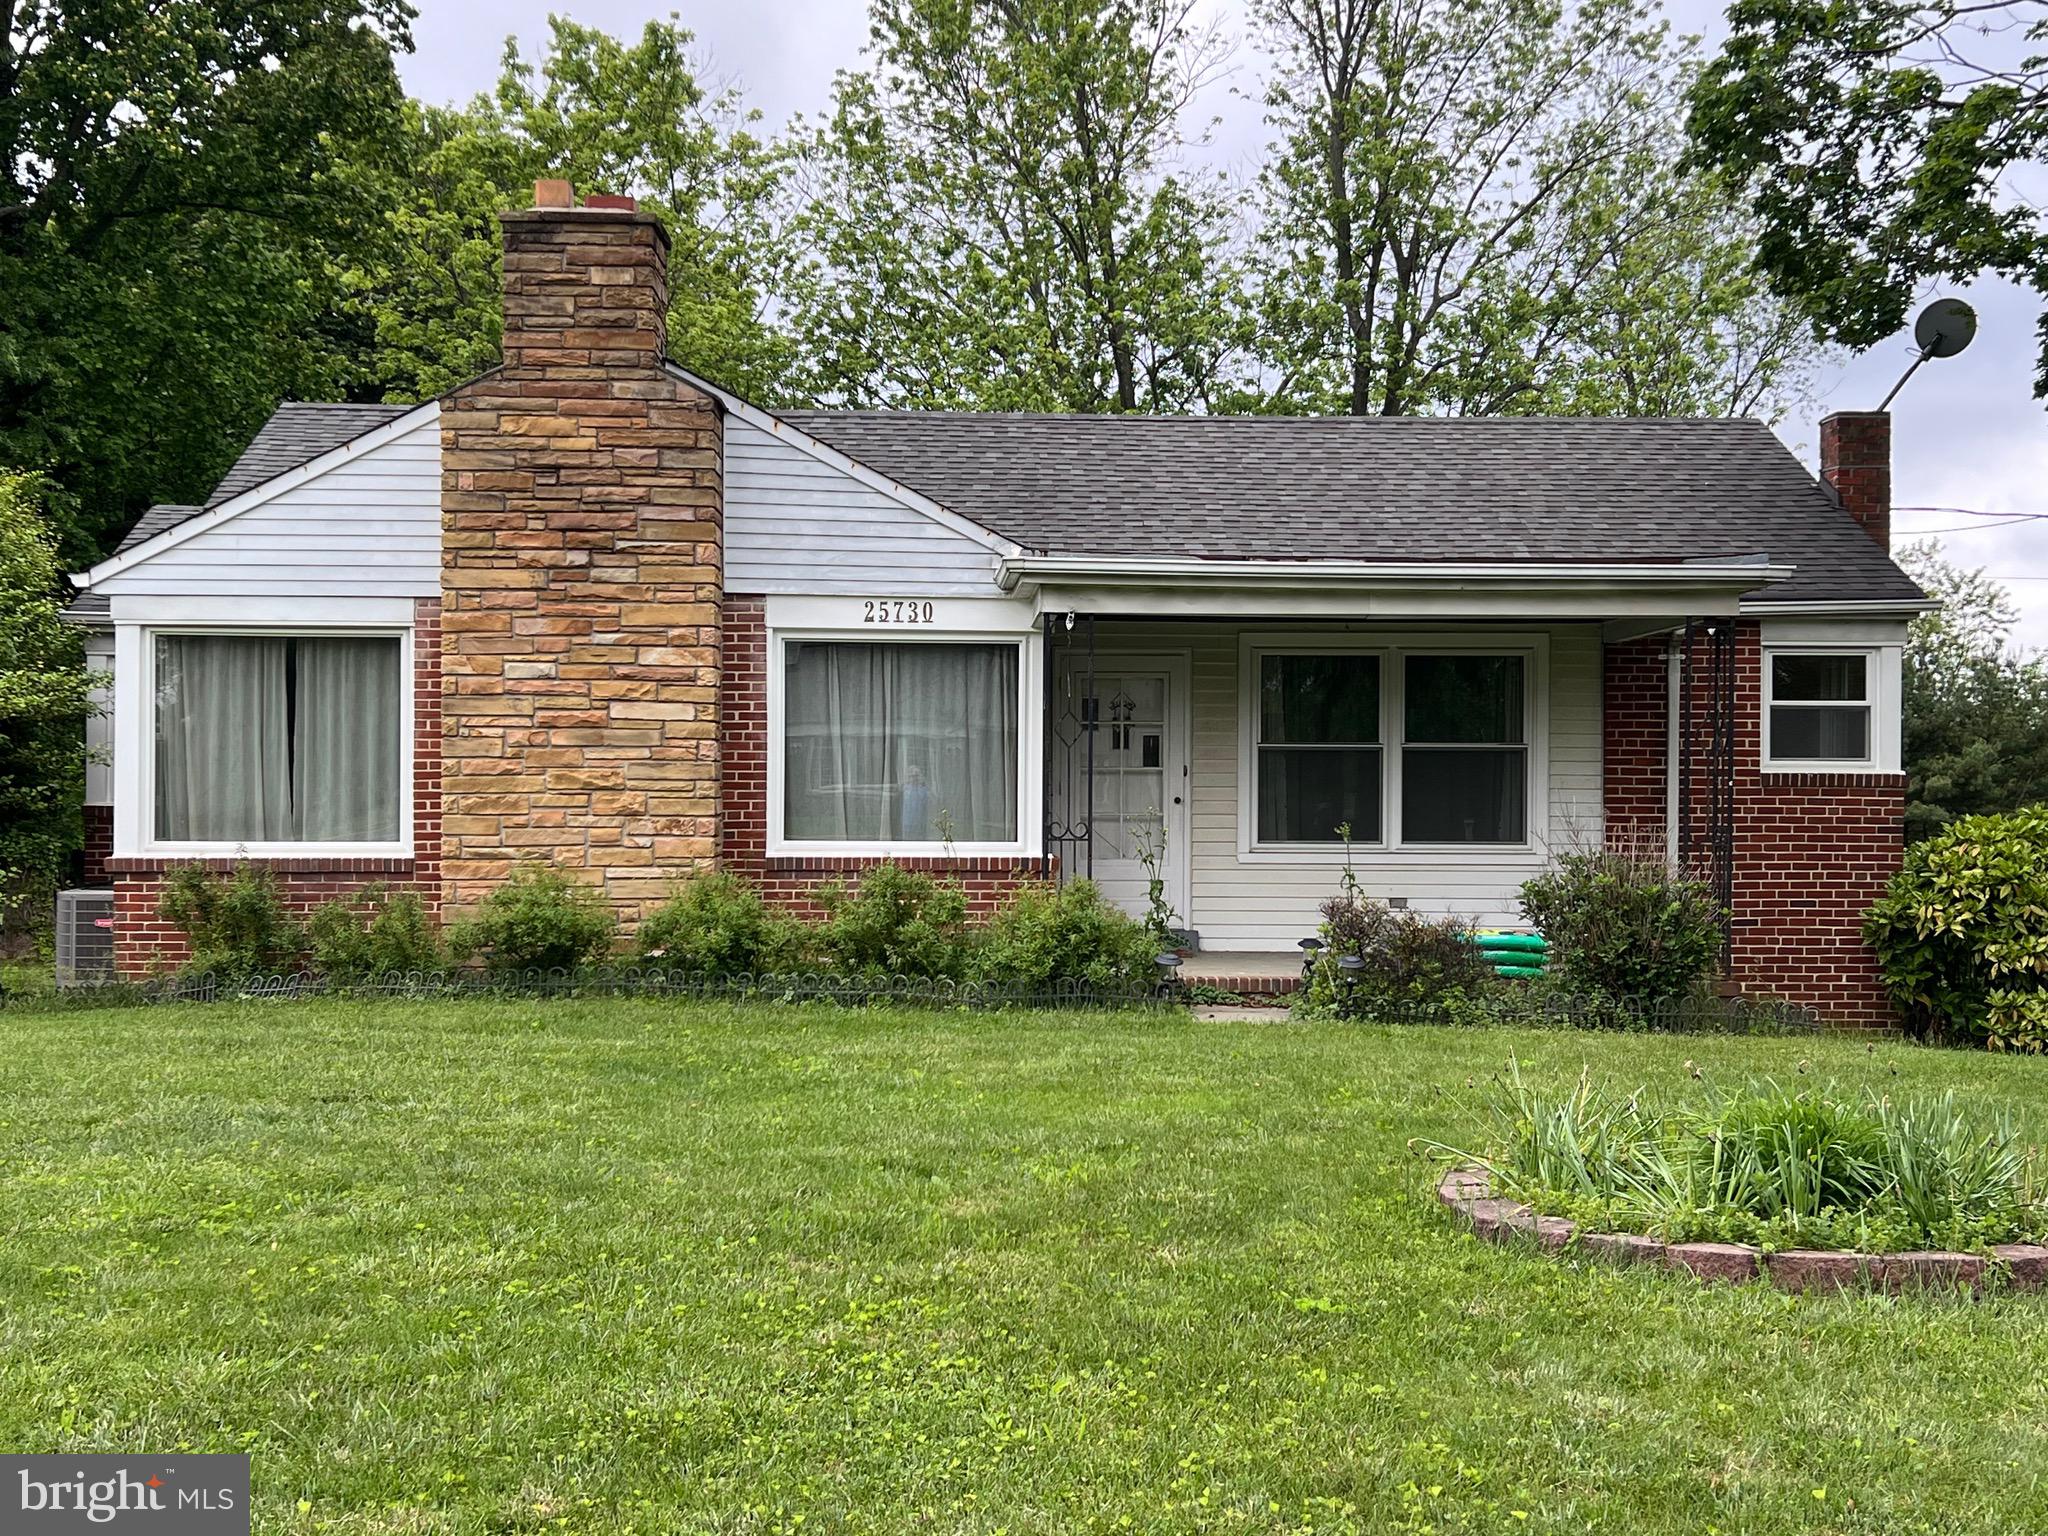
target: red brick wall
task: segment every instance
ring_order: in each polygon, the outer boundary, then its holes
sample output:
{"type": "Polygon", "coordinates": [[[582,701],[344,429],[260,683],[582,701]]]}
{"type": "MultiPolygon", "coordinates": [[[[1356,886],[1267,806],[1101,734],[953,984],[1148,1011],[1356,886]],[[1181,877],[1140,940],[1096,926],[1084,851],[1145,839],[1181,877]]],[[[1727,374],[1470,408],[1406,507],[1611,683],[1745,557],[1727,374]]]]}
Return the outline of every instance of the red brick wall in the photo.
{"type": "Polygon", "coordinates": [[[86,886],[103,886],[110,883],[107,867],[113,849],[113,809],[111,805],[86,805],[83,809],[83,857],[82,880],[86,886]]]}
{"type": "MultiPolygon", "coordinates": [[[[817,915],[812,895],[821,884],[851,880],[879,859],[817,856],[770,858],[767,853],[767,636],[763,598],[726,595],[720,675],[721,762],[722,766],[719,864],[747,876],[775,903],[809,915],[817,915]]],[[[997,906],[1020,884],[1038,878],[1039,862],[1027,858],[904,857],[891,861],[903,867],[944,875],[960,882],[972,911],[983,915],[997,906]]]]}
{"type": "MultiPolygon", "coordinates": [[[[441,693],[440,602],[428,598],[414,604],[413,667],[414,740],[413,857],[409,859],[340,859],[300,858],[256,860],[275,874],[287,908],[301,917],[327,901],[373,884],[419,892],[431,913],[439,914],[441,892],[441,693]]],[[[157,916],[164,872],[175,865],[200,861],[219,872],[233,871],[236,859],[198,861],[154,858],[107,859],[105,867],[115,886],[115,963],[121,976],[142,976],[178,965],[190,954],[185,935],[157,916]]]]}
{"type": "MultiPolygon", "coordinates": [[[[1761,640],[1756,621],[1737,623],[1734,852],[1731,977],[1747,994],[1776,997],[1814,1008],[1831,1021],[1862,1025],[1888,1025],[1894,1019],[1860,930],[1861,920],[1903,858],[1904,775],[1763,773],[1760,760],[1761,640]]],[[[1646,834],[1663,831],[1668,687],[1661,639],[1609,646],[1605,674],[1607,817],[1610,837],[1632,828],[1646,834]]],[[[1693,814],[1702,833],[1708,785],[1704,754],[1708,698],[1696,685],[1693,703],[1693,814]]]]}

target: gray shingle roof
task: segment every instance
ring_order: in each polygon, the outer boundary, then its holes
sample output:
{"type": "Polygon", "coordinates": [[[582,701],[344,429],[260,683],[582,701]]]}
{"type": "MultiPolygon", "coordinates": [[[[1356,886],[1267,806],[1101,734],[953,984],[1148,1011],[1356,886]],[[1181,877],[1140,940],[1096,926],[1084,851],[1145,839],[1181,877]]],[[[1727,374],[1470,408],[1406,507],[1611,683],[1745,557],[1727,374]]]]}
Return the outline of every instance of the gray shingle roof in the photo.
{"type": "Polygon", "coordinates": [[[349,442],[417,408],[410,406],[283,402],[265,424],[208,497],[205,505],[209,509],[349,442]]]}
{"type": "MultiPolygon", "coordinates": [[[[113,553],[120,554],[197,515],[203,507],[179,504],[158,504],[151,507],[127,530],[113,553]]],[[[103,593],[85,592],[79,594],[60,614],[66,621],[88,628],[102,628],[111,624],[110,599],[103,593]]]]}
{"type": "Polygon", "coordinates": [[[783,418],[863,463],[1033,551],[1064,554],[1191,555],[1201,558],[1659,562],[1763,553],[1799,572],[1760,596],[1783,600],[1911,599],[1921,594],[1762,422],[1743,419],[1577,418],[1259,418],[1039,415],[936,412],[786,411],[783,418]]]}

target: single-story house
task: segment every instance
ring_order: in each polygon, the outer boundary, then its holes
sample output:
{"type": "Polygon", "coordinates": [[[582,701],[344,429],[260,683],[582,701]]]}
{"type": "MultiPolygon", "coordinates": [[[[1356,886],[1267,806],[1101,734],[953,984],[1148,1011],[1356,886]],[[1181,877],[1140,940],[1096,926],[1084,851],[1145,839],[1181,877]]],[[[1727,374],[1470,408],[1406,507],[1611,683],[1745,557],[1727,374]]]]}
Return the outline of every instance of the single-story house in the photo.
{"type": "Polygon", "coordinates": [[[1929,603],[1889,557],[1889,418],[1849,412],[1824,421],[1818,481],[1755,420],[1211,418],[762,409],[665,355],[667,242],[657,221],[620,197],[574,203],[565,183],[541,183],[534,209],[506,214],[503,365],[425,405],[283,405],[203,505],[154,507],[112,556],[77,579],[111,681],[110,764],[95,773],[92,864],[115,887],[118,965],[135,973],[179,952],[155,911],[163,871],[180,861],[262,861],[305,906],[373,881],[416,889],[447,915],[469,908],[523,860],[557,860],[604,893],[630,925],[684,872],[721,863],[787,901],[882,858],[955,875],[984,904],[1023,878],[1088,874],[1133,911],[1144,908],[1149,868],[1204,951],[1286,952],[1311,933],[1348,860],[1366,892],[1412,910],[1513,925],[1519,886],[1557,851],[1630,838],[1688,862],[1733,908],[1727,967],[1737,984],[1861,1022],[1887,1013],[1857,922],[1902,856],[1901,659],[1908,620],[1929,603]]]}

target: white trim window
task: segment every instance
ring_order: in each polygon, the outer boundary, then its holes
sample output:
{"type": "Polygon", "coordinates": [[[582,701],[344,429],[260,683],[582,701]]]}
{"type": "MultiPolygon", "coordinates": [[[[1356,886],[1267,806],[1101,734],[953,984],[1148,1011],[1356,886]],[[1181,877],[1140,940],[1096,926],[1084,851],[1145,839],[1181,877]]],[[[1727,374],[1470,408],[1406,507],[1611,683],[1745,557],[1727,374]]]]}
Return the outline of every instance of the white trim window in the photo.
{"type": "Polygon", "coordinates": [[[1242,659],[1245,681],[1243,780],[1240,797],[1240,854],[1258,857],[1319,859],[1344,845],[1337,828],[1348,825],[1352,845],[1389,851],[1528,850],[1541,841],[1545,822],[1544,647],[1540,639],[1413,636],[1373,641],[1335,635],[1287,637],[1284,644],[1246,636],[1242,659]]]}
{"type": "Polygon", "coordinates": [[[958,633],[877,636],[836,631],[777,632],[771,649],[769,731],[769,852],[775,854],[904,856],[1029,854],[1035,847],[1038,745],[1035,649],[1017,635],[958,633]]]}
{"type": "Polygon", "coordinates": [[[157,629],[146,632],[148,741],[145,753],[145,848],[150,854],[351,855],[402,856],[410,849],[412,746],[409,635],[403,632],[157,629]]]}
{"type": "Polygon", "coordinates": [[[1766,765],[1806,771],[1849,769],[1871,770],[1878,765],[1879,735],[1876,705],[1881,691],[1877,651],[1873,649],[1767,648],[1763,660],[1764,760],[1766,765]]]}

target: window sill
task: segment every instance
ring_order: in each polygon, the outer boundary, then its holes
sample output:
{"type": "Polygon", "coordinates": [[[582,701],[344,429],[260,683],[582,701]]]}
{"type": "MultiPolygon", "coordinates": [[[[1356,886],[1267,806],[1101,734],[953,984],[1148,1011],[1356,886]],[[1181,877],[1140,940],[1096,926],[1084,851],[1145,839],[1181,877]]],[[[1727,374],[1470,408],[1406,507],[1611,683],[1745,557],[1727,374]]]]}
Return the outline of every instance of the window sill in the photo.
{"type": "MultiPolygon", "coordinates": [[[[1365,866],[1434,863],[1461,857],[1490,859],[1540,861],[1542,853],[1535,843],[1474,843],[1408,844],[1397,847],[1354,844],[1348,852],[1353,861],[1365,866]]],[[[1240,864],[1342,864],[1348,855],[1342,845],[1306,845],[1295,848],[1258,847],[1238,850],[1237,859],[1240,864]]]]}
{"type": "Polygon", "coordinates": [[[894,853],[882,851],[862,852],[795,853],[786,851],[771,851],[762,862],[768,873],[857,873],[886,862],[913,871],[940,873],[1009,873],[1039,864],[1041,855],[1027,852],[991,853],[894,853]]]}
{"type": "Polygon", "coordinates": [[[1848,767],[1820,764],[1795,766],[1780,764],[1763,766],[1758,774],[1762,787],[1863,788],[1905,788],[1908,777],[1902,772],[1865,765],[1848,767]]]}
{"type": "Polygon", "coordinates": [[[344,854],[301,852],[208,852],[117,855],[106,862],[106,869],[111,875],[161,873],[180,866],[197,865],[219,872],[229,872],[244,863],[278,873],[331,873],[408,875],[415,872],[416,859],[412,853],[344,854]]]}

